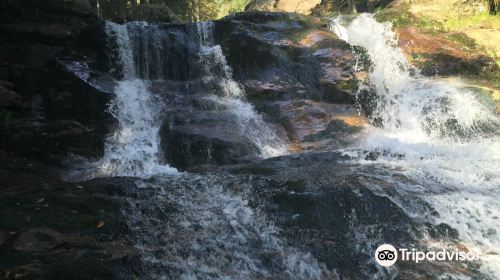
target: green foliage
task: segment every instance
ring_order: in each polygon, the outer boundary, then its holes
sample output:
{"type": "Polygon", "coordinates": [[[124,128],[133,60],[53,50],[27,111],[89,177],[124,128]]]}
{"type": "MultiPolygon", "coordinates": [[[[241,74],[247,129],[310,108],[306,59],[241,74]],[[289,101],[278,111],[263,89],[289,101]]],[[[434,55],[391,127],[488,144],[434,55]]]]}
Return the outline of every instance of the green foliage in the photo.
{"type": "Polygon", "coordinates": [[[398,9],[392,9],[382,10],[376,13],[375,17],[378,21],[383,22],[390,21],[394,27],[412,26],[418,29],[427,33],[435,33],[443,31],[443,27],[441,23],[425,17],[417,17],[410,12],[409,11],[409,5],[402,4],[398,9]]]}
{"type": "Polygon", "coordinates": [[[97,2],[99,2],[99,15],[106,19],[117,20],[125,20],[131,15],[136,14],[136,10],[144,6],[150,6],[155,9],[158,8],[162,10],[169,10],[182,21],[188,22],[201,21],[216,19],[223,17],[231,13],[243,11],[250,0],[91,0],[93,6],[97,7],[97,2]],[[161,7],[166,7],[162,9],[161,7]]]}
{"type": "Polygon", "coordinates": [[[478,50],[479,47],[476,41],[462,33],[449,33],[451,34],[447,34],[443,35],[449,40],[454,42],[467,49],[468,50],[478,50]]]}

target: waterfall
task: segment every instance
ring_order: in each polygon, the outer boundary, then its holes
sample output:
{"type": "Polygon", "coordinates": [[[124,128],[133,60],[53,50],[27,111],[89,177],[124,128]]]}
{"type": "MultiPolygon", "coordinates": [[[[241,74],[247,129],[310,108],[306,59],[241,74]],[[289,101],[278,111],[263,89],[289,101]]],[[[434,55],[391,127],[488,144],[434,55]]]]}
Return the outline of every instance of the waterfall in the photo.
{"type": "MultiPolygon", "coordinates": [[[[226,181],[227,175],[222,176],[196,175],[188,173],[179,173],[174,169],[161,163],[159,132],[163,107],[162,103],[150,90],[153,80],[165,80],[164,49],[165,37],[158,26],[140,22],[133,22],[121,25],[107,22],[106,32],[115,48],[116,72],[122,75],[122,79],[116,82],[115,92],[116,96],[110,104],[109,111],[118,121],[119,127],[109,138],[105,147],[105,155],[99,163],[98,176],[133,176],[150,178],[143,181],[137,180],[136,187],[143,192],[140,197],[128,200],[130,206],[123,210],[129,218],[128,223],[136,248],[140,251],[147,279],[178,278],[182,279],[213,278],[274,278],[285,275],[290,279],[321,279],[330,272],[310,254],[288,245],[279,238],[279,229],[267,220],[263,213],[250,207],[244,195],[227,188],[232,182],[226,181]],[[165,215],[165,210],[174,206],[179,210],[165,215]]],[[[273,132],[245,98],[243,89],[232,77],[232,70],[228,65],[220,46],[213,43],[213,22],[197,23],[203,79],[203,83],[209,90],[208,98],[216,101],[229,112],[237,123],[241,133],[259,148],[263,157],[277,156],[288,152],[285,143],[273,132]]],[[[242,189],[251,190],[250,186],[242,189]]]]}
{"type": "Polygon", "coordinates": [[[112,101],[109,107],[109,111],[118,121],[118,128],[108,139],[105,145],[105,155],[99,163],[99,167],[96,176],[126,176],[147,177],[153,174],[177,172],[175,169],[161,163],[161,153],[159,147],[160,139],[158,134],[161,123],[160,113],[162,108],[161,102],[157,100],[149,90],[150,84],[148,78],[161,78],[162,70],[158,50],[162,45],[157,41],[153,48],[148,47],[148,42],[142,40],[159,40],[154,27],[147,30],[149,24],[138,22],[120,25],[114,23],[106,22],[106,32],[108,36],[116,46],[117,59],[117,67],[116,71],[121,73],[123,78],[116,82],[115,91],[116,96],[112,101]]]}
{"type": "MultiPolygon", "coordinates": [[[[218,176],[181,173],[176,176],[158,177],[139,183],[138,188],[146,190],[154,190],[158,195],[151,197],[146,195],[129,200],[131,206],[127,213],[130,218],[129,227],[137,230],[137,246],[145,262],[143,279],[317,279],[334,279],[326,267],[315,259],[311,254],[289,245],[280,238],[280,230],[269,221],[261,211],[251,208],[245,193],[236,194],[224,187],[231,184],[231,176],[218,177],[218,176]],[[165,210],[175,206],[176,211],[172,211],[165,215],[165,210]]],[[[251,187],[242,182],[242,190],[251,190],[251,187]]]]}
{"type": "Polygon", "coordinates": [[[397,45],[397,38],[390,23],[379,23],[370,14],[362,14],[347,24],[341,19],[332,20],[331,28],[338,36],[352,45],[364,47],[371,60],[368,83],[361,88],[371,90],[377,93],[377,100],[371,117],[378,126],[367,128],[358,144],[362,151],[358,153],[360,164],[376,164],[404,174],[417,180],[421,186],[410,191],[416,194],[434,208],[439,214],[426,216],[429,221],[436,224],[445,223],[458,231],[461,242],[470,250],[477,250],[481,255],[481,271],[495,279],[500,278],[500,184],[500,121],[493,104],[488,97],[469,89],[458,83],[453,84],[433,78],[423,77],[408,62],[403,52],[397,45]],[[382,152],[376,161],[365,160],[366,152],[382,152]]]}
{"type": "Polygon", "coordinates": [[[210,22],[200,22],[196,24],[200,46],[200,56],[202,61],[205,83],[213,86],[213,90],[216,94],[210,96],[209,98],[215,101],[228,109],[231,113],[239,128],[240,132],[252,142],[260,151],[261,155],[265,158],[283,155],[288,153],[288,149],[285,141],[278,137],[265,121],[261,115],[255,111],[254,106],[245,100],[244,88],[232,78],[232,69],[228,64],[222,50],[221,46],[214,43],[214,23],[210,22]]]}

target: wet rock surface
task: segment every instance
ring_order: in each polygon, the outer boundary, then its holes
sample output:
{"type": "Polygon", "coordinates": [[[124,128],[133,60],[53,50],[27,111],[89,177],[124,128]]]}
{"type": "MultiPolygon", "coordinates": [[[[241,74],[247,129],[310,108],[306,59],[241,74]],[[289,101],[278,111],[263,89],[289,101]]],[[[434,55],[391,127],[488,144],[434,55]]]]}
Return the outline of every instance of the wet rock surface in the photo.
{"type": "Polygon", "coordinates": [[[432,207],[417,197],[400,190],[402,185],[412,186],[416,183],[407,178],[375,165],[361,165],[349,161],[349,157],[335,152],[322,152],[320,153],[308,153],[271,159],[257,163],[226,168],[231,174],[250,174],[252,191],[249,197],[251,207],[258,207],[282,230],[281,234],[290,245],[311,253],[320,262],[325,264],[331,271],[335,271],[342,279],[362,279],[376,275],[383,278],[388,278],[398,275],[404,279],[411,278],[422,278],[437,279],[438,275],[464,273],[471,277],[484,277],[475,263],[464,263],[450,262],[442,263],[424,262],[416,265],[409,262],[398,262],[396,266],[397,270],[382,270],[374,262],[373,255],[377,246],[383,243],[392,244],[398,248],[424,248],[424,244],[419,243],[423,236],[429,236],[431,240],[458,244],[458,233],[446,224],[429,224],[424,216],[433,211],[432,207]],[[405,211],[409,206],[422,215],[419,219],[405,211]]]}
{"type": "Polygon", "coordinates": [[[3,155],[0,164],[1,205],[0,214],[0,279],[49,279],[60,278],[83,279],[95,278],[102,279],[133,279],[140,271],[139,254],[129,241],[129,231],[126,218],[120,210],[126,205],[127,190],[133,185],[134,180],[125,178],[103,179],[77,183],[61,182],[61,171],[54,167],[42,162],[22,160],[3,155]]]}
{"type": "Polygon", "coordinates": [[[107,104],[112,96],[113,81],[106,73],[108,69],[105,48],[105,37],[102,24],[90,11],[90,7],[79,2],[51,1],[35,6],[27,1],[20,1],[15,3],[6,3],[5,15],[0,22],[1,39],[0,44],[0,79],[2,83],[0,102],[1,149],[20,156],[61,163],[70,156],[98,157],[102,154],[103,142],[108,131],[110,117],[106,112],[107,104]]]}

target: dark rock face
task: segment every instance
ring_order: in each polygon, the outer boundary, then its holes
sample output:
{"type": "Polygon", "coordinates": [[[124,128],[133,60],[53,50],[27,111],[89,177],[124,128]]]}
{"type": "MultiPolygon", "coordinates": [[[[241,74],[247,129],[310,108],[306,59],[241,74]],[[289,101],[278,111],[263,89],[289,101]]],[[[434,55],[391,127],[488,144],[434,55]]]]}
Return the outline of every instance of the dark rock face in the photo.
{"type": "Polygon", "coordinates": [[[10,2],[6,3],[5,16],[0,24],[0,51],[0,80],[2,81],[0,103],[1,139],[0,149],[5,150],[18,155],[57,162],[61,162],[70,155],[97,157],[102,154],[104,138],[108,131],[106,127],[109,117],[106,112],[107,103],[111,98],[113,83],[107,72],[107,61],[105,51],[105,35],[101,24],[82,3],[59,1],[47,1],[42,4],[34,5],[28,1],[20,1],[15,4],[10,2]]]}
{"type": "Polygon", "coordinates": [[[133,189],[133,179],[100,179],[79,183],[60,182],[58,171],[42,162],[22,160],[3,155],[0,161],[1,208],[0,213],[0,279],[57,279],[61,278],[82,279],[94,278],[103,279],[131,279],[140,272],[139,255],[128,239],[129,233],[125,217],[119,210],[127,205],[126,198],[133,189]]]}
{"type": "Polygon", "coordinates": [[[227,57],[228,63],[233,67],[235,78],[244,85],[250,100],[287,100],[297,98],[307,98],[315,100],[324,100],[337,103],[353,103],[353,95],[357,88],[357,82],[356,73],[353,68],[355,61],[347,44],[337,38],[330,32],[321,28],[314,18],[305,18],[297,15],[287,14],[268,14],[267,18],[260,14],[244,13],[230,16],[216,23],[216,33],[227,57]]]}

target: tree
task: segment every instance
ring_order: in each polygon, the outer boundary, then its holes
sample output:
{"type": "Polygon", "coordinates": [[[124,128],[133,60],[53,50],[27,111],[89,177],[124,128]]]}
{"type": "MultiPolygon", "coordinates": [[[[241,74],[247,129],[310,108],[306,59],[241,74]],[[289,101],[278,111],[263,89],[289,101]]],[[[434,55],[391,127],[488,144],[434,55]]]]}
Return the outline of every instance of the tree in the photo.
{"type": "Polygon", "coordinates": [[[496,15],[496,14],[498,10],[499,3],[496,2],[499,0],[488,0],[489,4],[489,10],[490,14],[495,15],[496,15]]]}
{"type": "Polygon", "coordinates": [[[355,3],[355,0],[348,0],[348,8],[349,12],[356,13],[357,11],[355,3]]]}

